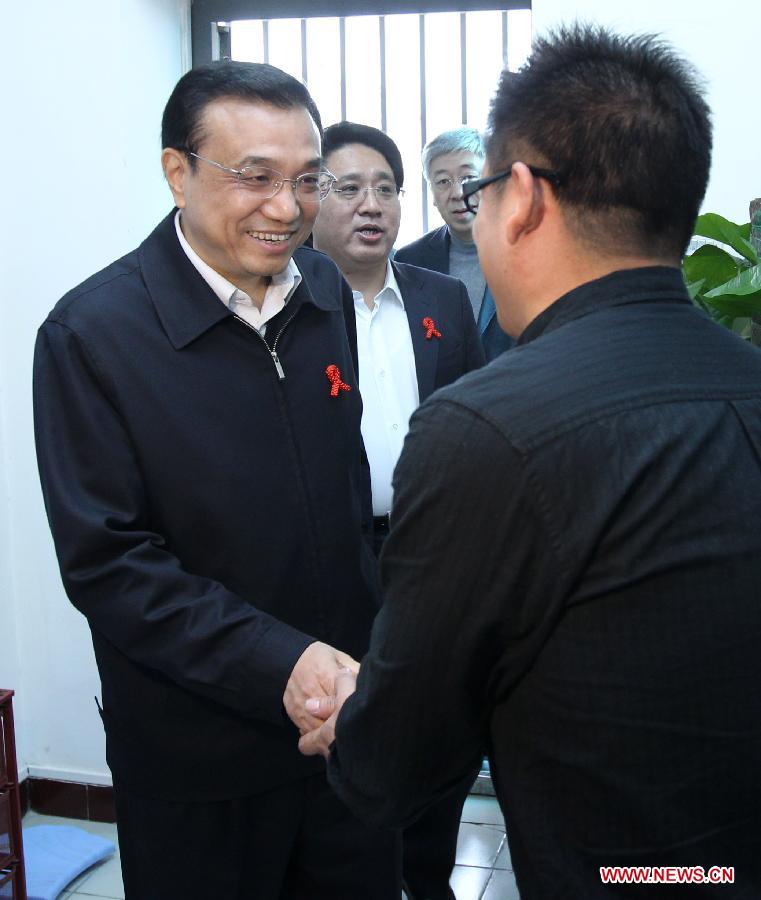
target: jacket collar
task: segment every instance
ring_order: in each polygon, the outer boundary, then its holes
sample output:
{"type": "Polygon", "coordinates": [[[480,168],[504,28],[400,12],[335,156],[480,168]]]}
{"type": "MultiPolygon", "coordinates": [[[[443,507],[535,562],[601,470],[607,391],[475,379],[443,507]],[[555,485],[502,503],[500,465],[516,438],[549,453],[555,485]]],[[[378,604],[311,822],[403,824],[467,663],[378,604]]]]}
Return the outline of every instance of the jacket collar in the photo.
{"type": "Polygon", "coordinates": [[[519,337],[516,344],[523,345],[574,320],[591,313],[614,307],[635,303],[659,301],[690,303],[681,272],[677,267],[653,266],[616,271],[590,282],[578,286],[555,301],[534,319],[519,337]]]}
{"type": "Polygon", "coordinates": [[[441,270],[444,274],[449,274],[449,265],[450,235],[448,226],[446,224],[430,233],[429,244],[430,249],[435,256],[442,267],[441,270]]]}
{"type": "Polygon", "coordinates": [[[408,296],[412,300],[426,307],[430,306],[431,300],[429,293],[424,290],[424,285],[418,273],[419,267],[401,263],[397,263],[392,261],[391,265],[398,287],[406,306],[408,296]]]}
{"type": "MultiPolygon", "coordinates": [[[[175,208],[154,230],[138,248],[138,257],[145,284],[163,328],[175,349],[182,349],[223,320],[232,316],[230,310],[222,303],[192,264],[180,246],[174,226],[175,208]]],[[[320,288],[316,281],[314,293],[306,281],[314,266],[313,251],[298,249],[295,255],[303,279],[288,303],[298,306],[307,301],[323,310],[334,311],[341,308],[340,297],[320,288]]]]}

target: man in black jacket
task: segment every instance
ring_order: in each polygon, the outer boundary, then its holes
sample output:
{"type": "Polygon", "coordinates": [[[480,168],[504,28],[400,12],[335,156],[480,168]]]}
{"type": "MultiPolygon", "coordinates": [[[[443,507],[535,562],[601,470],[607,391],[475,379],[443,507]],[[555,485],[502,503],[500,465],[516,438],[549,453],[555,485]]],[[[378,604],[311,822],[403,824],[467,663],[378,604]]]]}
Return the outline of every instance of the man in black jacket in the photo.
{"type": "Polygon", "coordinates": [[[316,723],[303,709],[306,696],[332,691],[335,673],[363,655],[376,607],[372,558],[361,536],[361,403],[355,376],[355,337],[351,295],[332,262],[313,250],[299,249],[333,180],[321,165],[319,113],[303,85],[271,66],[227,62],[192,70],[179,81],[164,111],[163,168],[177,207],[136,250],[89,279],[61,299],[40,330],[35,359],[35,407],[38,456],[45,500],[66,590],[91,627],[102,687],[108,761],[113,773],[126,897],[138,900],[325,898],[399,900],[399,841],[395,833],[366,828],[351,816],[326,783],[324,766],[298,755],[297,736],[316,723]]]}
{"type": "MultiPolygon", "coordinates": [[[[348,804],[371,822],[401,825],[453,784],[488,747],[521,900],[642,895],[623,879],[654,883],[690,882],[683,896],[761,897],[761,602],[761,353],[692,306],[678,268],[704,194],[710,166],[710,115],[692,70],[654,37],[625,38],[580,26],[540,40],[520,73],[504,73],[492,108],[484,178],[465,189],[481,195],[474,235],[502,324],[519,339],[515,350],[432,397],[415,414],[395,476],[395,507],[381,571],[385,595],[354,694],[321,730],[301,739],[304,751],[326,750],[336,730],[328,777],[348,804]]],[[[338,678],[340,700],[351,692],[353,676],[338,678]]]]}
{"type": "Polygon", "coordinates": [[[446,223],[397,251],[395,260],[455,276],[466,284],[487,362],[513,346],[514,340],[503,331],[497,319],[494,299],[481,269],[473,236],[474,212],[467,208],[463,200],[463,186],[480,175],[484,159],[484,150],[481,135],[474,128],[463,127],[439,134],[425,146],[422,153],[423,172],[431,190],[434,205],[446,223]]]}

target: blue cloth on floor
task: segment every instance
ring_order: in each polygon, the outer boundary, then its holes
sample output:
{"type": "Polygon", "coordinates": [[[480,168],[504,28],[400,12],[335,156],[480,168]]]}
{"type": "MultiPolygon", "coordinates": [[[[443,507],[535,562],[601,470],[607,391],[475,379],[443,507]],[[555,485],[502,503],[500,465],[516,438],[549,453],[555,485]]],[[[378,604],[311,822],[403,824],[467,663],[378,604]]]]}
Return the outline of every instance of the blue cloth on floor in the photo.
{"type": "Polygon", "coordinates": [[[113,842],[72,826],[42,825],[22,828],[28,900],[55,900],[68,884],[85,870],[114,853],[116,848],[113,842]]]}

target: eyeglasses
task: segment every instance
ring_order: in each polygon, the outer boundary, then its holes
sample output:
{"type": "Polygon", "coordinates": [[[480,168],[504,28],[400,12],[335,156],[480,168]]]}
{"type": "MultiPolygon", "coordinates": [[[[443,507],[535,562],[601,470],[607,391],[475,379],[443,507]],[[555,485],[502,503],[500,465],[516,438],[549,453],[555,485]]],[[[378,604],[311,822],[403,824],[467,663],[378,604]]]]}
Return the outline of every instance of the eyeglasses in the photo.
{"type": "Polygon", "coordinates": [[[332,186],[332,194],[348,203],[364,201],[370,192],[374,193],[376,199],[380,205],[390,204],[396,199],[404,195],[404,189],[389,184],[385,184],[374,187],[368,186],[362,188],[357,185],[352,184],[348,184],[341,187],[332,186]]]}
{"type": "MultiPolygon", "coordinates": [[[[513,171],[509,169],[480,179],[473,180],[464,185],[462,191],[463,201],[467,209],[473,214],[477,214],[480,201],[480,191],[485,187],[502,179],[509,178],[513,171]]],[[[561,174],[556,171],[529,165],[527,167],[534,177],[546,179],[557,188],[562,182],[561,174]]]]}
{"type": "Polygon", "coordinates": [[[464,192],[465,185],[477,179],[477,176],[468,174],[454,179],[447,176],[442,176],[433,180],[432,185],[434,192],[441,194],[447,193],[451,191],[455,184],[461,186],[464,192]]]}
{"type": "Polygon", "coordinates": [[[336,179],[328,170],[301,174],[294,179],[286,178],[278,171],[262,166],[246,166],[240,169],[231,168],[193,152],[187,154],[234,176],[239,184],[263,200],[275,196],[286,182],[290,184],[296,197],[303,202],[319,202],[327,196],[336,179]]]}

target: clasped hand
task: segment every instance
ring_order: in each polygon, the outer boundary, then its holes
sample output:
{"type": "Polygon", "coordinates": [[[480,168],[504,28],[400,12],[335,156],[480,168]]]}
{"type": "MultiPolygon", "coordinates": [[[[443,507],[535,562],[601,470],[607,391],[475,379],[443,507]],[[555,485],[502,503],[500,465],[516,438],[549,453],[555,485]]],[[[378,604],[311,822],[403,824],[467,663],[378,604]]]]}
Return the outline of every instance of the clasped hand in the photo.
{"type": "Polygon", "coordinates": [[[337,719],[345,701],[356,690],[356,671],[347,667],[335,676],[335,694],[326,696],[310,698],[306,702],[306,710],[321,721],[320,726],[301,736],[299,743],[299,749],[303,754],[308,756],[320,754],[327,758],[330,752],[330,747],[335,739],[335,728],[337,719]]]}
{"type": "MultiPolygon", "coordinates": [[[[349,655],[321,642],[311,643],[298,659],[289,677],[283,697],[284,707],[290,719],[297,727],[302,736],[319,731],[333,713],[339,673],[345,679],[348,672],[353,680],[360,664],[349,655]]],[[[315,749],[311,754],[322,751],[315,749]]]]}

